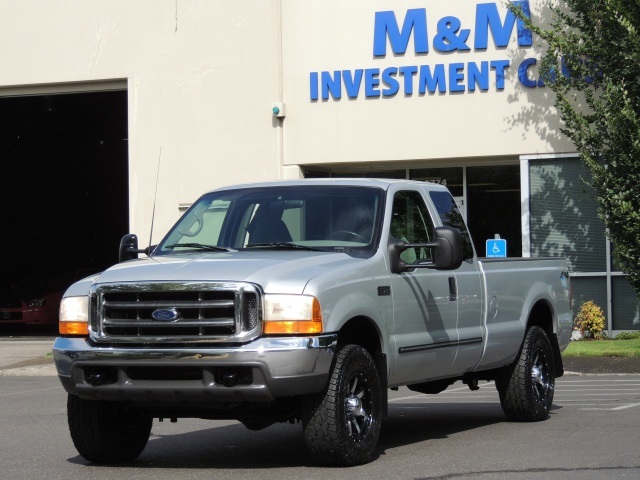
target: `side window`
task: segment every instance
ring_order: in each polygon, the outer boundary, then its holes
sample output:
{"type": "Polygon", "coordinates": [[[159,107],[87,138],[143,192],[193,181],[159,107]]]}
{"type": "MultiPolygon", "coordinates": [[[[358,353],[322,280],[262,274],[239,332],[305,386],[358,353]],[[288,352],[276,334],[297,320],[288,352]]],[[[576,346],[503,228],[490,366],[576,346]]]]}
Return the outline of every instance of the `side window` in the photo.
{"type": "Polygon", "coordinates": [[[471,239],[467,228],[463,218],[453,198],[450,193],[442,191],[431,191],[430,196],[436,209],[443,225],[452,228],[458,229],[462,238],[463,256],[463,260],[468,260],[473,258],[474,254],[471,239]]]}
{"type": "MultiPolygon", "coordinates": [[[[431,242],[433,238],[434,226],[425,204],[420,193],[413,191],[401,191],[394,194],[393,207],[393,212],[390,229],[391,235],[397,239],[410,243],[427,243],[431,242]]],[[[410,248],[401,253],[401,259],[408,263],[412,263],[418,260],[432,258],[432,249],[428,248],[410,248]]]]}

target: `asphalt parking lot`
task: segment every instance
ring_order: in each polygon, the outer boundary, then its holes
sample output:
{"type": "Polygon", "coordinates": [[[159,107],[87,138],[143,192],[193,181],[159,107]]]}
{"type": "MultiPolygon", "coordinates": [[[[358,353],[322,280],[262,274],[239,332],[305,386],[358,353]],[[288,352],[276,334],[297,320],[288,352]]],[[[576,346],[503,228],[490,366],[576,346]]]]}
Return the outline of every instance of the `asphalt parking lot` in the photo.
{"type": "Polygon", "coordinates": [[[278,424],[258,432],[249,431],[237,422],[181,419],[176,423],[155,421],[148,445],[139,459],[129,465],[94,466],[78,455],[70,439],[66,423],[66,394],[60,384],[50,354],[54,336],[25,337],[0,337],[0,399],[3,403],[3,453],[0,457],[0,468],[7,478],[55,480],[66,478],[94,478],[98,480],[125,477],[159,480],[171,480],[175,478],[216,479],[242,478],[251,480],[324,479],[328,475],[355,479],[388,478],[419,479],[534,480],[543,479],[580,480],[640,478],[640,456],[638,452],[638,433],[640,426],[640,358],[630,361],[565,359],[566,374],[556,382],[554,403],[547,422],[506,422],[493,382],[480,382],[477,392],[458,382],[436,396],[411,392],[405,387],[389,392],[389,418],[384,422],[377,459],[370,464],[343,470],[328,469],[310,464],[303,446],[299,425],[278,424]],[[36,447],[39,455],[35,455],[25,445],[36,447]]]}
{"type": "MultiPolygon", "coordinates": [[[[630,409],[640,409],[640,374],[583,374],[571,372],[557,380],[554,398],[554,408],[565,408],[583,410],[594,410],[614,412],[630,409]]],[[[499,398],[493,382],[479,383],[479,390],[475,392],[470,392],[467,386],[457,383],[438,395],[424,395],[405,390],[405,395],[398,396],[397,392],[390,396],[390,405],[397,407],[406,403],[415,404],[440,404],[445,403],[458,404],[467,403],[471,404],[480,402],[495,403],[499,408],[499,398]]]]}
{"type": "Polygon", "coordinates": [[[404,388],[390,392],[389,416],[383,425],[377,456],[372,463],[346,469],[331,469],[313,464],[305,451],[300,425],[278,424],[254,433],[235,421],[209,421],[197,419],[180,419],[175,423],[154,421],[151,437],[142,455],[135,462],[113,465],[94,465],[79,456],[70,438],[66,421],[66,394],[55,376],[0,376],[3,428],[0,467],[4,478],[38,480],[135,478],[142,480],[204,479],[283,480],[341,478],[369,480],[379,478],[418,480],[451,480],[462,479],[485,480],[618,480],[640,478],[640,456],[638,452],[638,432],[640,428],[640,374],[567,374],[556,382],[556,396],[549,418],[542,422],[509,422],[504,418],[493,382],[480,383],[480,390],[471,391],[459,382],[437,396],[420,394],[404,388]]]}

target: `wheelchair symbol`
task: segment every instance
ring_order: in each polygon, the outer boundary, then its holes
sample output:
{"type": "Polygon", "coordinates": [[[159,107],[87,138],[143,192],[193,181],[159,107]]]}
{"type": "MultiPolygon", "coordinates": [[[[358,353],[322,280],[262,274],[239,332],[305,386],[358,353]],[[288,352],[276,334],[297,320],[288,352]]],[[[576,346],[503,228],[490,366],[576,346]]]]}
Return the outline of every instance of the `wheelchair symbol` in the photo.
{"type": "Polygon", "coordinates": [[[506,240],[502,239],[497,239],[493,240],[487,240],[486,245],[486,257],[506,257],[506,240]]]}

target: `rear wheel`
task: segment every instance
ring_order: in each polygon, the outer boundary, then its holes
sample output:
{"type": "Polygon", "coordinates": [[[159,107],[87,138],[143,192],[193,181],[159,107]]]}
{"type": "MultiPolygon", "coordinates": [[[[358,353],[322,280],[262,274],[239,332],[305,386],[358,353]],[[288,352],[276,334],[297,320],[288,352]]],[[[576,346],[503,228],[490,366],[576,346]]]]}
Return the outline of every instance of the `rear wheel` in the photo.
{"type": "Polygon", "coordinates": [[[153,419],[119,402],[94,401],[82,399],[74,395],[69,395],[67,405],[68,422],[72,440],[79,454],[87,460],[96,463],[118,463],[130,461],[138,457],[144,449],[149,438],[153,419]]]}
{"type": "Polygon", "coordinates": [[[547,418],[553,401],[555,382],[553,351],[548,337],[545,331],[539,327],[531,327],[527,332],[519,355],[514,364],[504,370],[496,381],[496,385],[503,410],[508,419],[515,421],[539,421],[547,418]]]}
{"type": "Polygon", "coordinates": [[[307,447],[315,460],[326,465],[352,466],[370,462],[373,458],[381,427],[382,397],[379,377],[373,359],[365,349],[357,345],[347,345],[339,348],[336,354],[329,384],[324,393],[311,397],[303,406],[303,421],[304,435],[307,447]]]}

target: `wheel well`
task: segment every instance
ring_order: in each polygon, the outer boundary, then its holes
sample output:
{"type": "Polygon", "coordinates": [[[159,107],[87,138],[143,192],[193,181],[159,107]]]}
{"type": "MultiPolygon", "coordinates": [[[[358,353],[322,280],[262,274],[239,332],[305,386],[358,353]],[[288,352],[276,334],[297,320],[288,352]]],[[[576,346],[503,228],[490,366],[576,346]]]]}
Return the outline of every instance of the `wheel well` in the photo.
{"type": "Polygon", "coordinates": [[[356,344],[361,346],[367,350],[374,360],[379,376],[381,388],[382,402],[382,418],[386,418],[388,414],[387,362],[387,358],[383,351],[379,332],[374,322],[369,318],[361,316],[352,318],[342,327],[338,333],[338,343],[342,345],[351,344],[356,344]]]}
{"type": "Polygon", "coordinates": [[[557,337],[554,331],[553,312],[550,306],[546,301],[540,300],[533,307],[529,315],[527,323],[527,330],[533,326],[541,327],[546,333],[551,343],[552,350],[554,355],[555,375],[556,377],[560,377],[564,374],[563,361],[558,342],[557,337]]]}
{"type": "Polygon", "coordinates": [[[379,333],[374,323],[369,319],[365,317],[355,317],[347,322],[340,330],[338,336],[338,342],[341,344],[357,344],[365,348],[373,357],[382,352],[382,348],[379,333]]]}
{"type": "Polygon", "coordinates": [[[529,315],[527,325],[527,329],[533,326],[538,326],[544,329],[550,338],[554,333],[553,330],[552,313],[551,309],[547,302],[541,300],[534,305],[529,315]]]}

